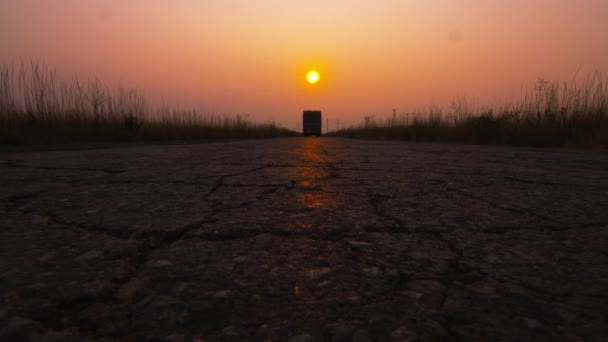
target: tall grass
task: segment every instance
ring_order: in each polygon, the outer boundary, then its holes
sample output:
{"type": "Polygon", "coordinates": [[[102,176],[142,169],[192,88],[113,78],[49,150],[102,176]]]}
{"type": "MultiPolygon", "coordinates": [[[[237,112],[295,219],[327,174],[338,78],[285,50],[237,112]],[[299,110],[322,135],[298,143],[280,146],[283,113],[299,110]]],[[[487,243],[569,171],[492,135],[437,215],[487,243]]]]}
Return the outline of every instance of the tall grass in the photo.
{"type": "Polygon", "coordinates": [[[521,99],[511,104],[499,104],[483,107],[474,106],[465,97],[457,97],[450,109],[432,108],[425,112],[405,113],[383,120],[367,117],[360,125],[329,134],[335,136],[374,139],[395,139],[462,143],[543,146],[580,147],[608,148],[608,79],[604,79],[600,73],[591,74],[583,83],[549,82],[539,78],[534,87],[523,92],[521,99]]]}
{"type": "Polygon", "coordinates": [[[102,142],[185,139],[234,138],[257,138],[291,136],[297,134],[273,123],[259,124],[248,120],[246,116],[214,115],[200,113],[196,110],[187,110],[166,106],[151,107],[144,96],[133,89],[126,89],[122,87],[111,89],[96,79],[84,83],[78,80],[65,81],[53,71],[36,62],[22,63],[17,66],[0,66],[0,144],[66,143],[79,142],[102,142]]]}

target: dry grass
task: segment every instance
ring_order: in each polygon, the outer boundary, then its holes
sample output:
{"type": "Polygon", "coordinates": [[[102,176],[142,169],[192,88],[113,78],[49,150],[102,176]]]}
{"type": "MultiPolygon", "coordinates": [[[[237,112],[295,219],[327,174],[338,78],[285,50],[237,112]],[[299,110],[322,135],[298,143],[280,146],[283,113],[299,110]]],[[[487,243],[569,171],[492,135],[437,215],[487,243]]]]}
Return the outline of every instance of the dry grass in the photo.
{"type": "Polygon", "coordinates": [[[260,124],[248,120],[246,116],[215,115],[203,114],[194,110],[185,110],[163,106],[152,108],[148,104],[147,99],[135,90],[122,88],[112,89],[104,85],[98,79],[82,83],[77,80],[66,82],[55,73],[39,63],[31,62],[16,66],[0,66],[0,144],[22,144],[164,140],[224,138],[261,138],[293,136],[298,134],[272,123],[260,124]]]}
{"type": "Polygon", "coordinates": [[[335,136],[374,139],[397,139],[421,141],[434,141],[460,143],[541,146],[608,148],[608,81],[597,73],[588,77],[582,84],[550,82],[540,79],[531,90],[525,91],[519,103],[499,105],[475,109],[466,98],[458,97],[448,111],[433,107],[425,113],[406,113],[384,120],[376,120],[372,117],[367,117],[361,125],[329,134],[335,136]]]}

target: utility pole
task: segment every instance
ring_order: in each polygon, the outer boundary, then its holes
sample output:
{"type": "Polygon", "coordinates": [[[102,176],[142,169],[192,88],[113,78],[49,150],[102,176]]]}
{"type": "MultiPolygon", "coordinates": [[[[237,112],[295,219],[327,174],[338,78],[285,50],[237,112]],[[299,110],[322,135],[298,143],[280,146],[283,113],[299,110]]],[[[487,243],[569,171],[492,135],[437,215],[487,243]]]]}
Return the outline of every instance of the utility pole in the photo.
{"type": "Polygon", "coordinates": [[[393,116],[391,125],[393,128],[396,124],[396,109],[393,109],[393,116]]]}
{"type": "Polygon", "coordinates": [[[328,134],[329,126],[329,120],[330,119],[326,118],[326,134],[328,134]]]}

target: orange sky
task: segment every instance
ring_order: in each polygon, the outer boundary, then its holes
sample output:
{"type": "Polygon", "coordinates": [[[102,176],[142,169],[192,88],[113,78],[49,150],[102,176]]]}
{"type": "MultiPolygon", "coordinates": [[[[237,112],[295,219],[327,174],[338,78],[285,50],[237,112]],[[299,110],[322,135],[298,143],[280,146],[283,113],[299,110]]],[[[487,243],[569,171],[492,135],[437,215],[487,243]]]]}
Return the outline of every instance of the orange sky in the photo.
{"type": "Polygon", "coordinates": [[[459,94],[482,103],[493,102],[497,98],[509,99],[540,77],[550,80],[571,80],[580,69],[579,78],[597,70],[608,74],[608,1],[604,0],[383,0],[310,0],[304,1],[264,0],[0,0],[0,63],[33,59],[42,60],[67,78],[96,76],[109,85],[121,84],[142,90],[154,104],[162,99],[171,104],[200,107],[216,113],[245,113],[259,121],[273,120],[295,129],[304,109],[320,109],[332,122],[329,128],[334,129],[335,120],[358,123],[365,115],[390,116],[394,107],[401,111],[423,109],[432,104],[446,106],[459,94]],[[306,85],[304,76],[308,68],[317,68],[321,74],[321,82],[314,86],[306,85]]]}

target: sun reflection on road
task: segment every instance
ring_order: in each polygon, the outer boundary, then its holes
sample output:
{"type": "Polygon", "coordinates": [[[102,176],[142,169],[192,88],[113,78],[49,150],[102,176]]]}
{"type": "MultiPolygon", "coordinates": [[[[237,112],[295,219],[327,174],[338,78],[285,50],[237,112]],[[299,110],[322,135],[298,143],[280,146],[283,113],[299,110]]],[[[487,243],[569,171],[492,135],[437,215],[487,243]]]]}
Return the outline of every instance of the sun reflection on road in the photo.
{"type": "Polygon", "coordinates": [[[331,200],[327,193],[323,187],[322,180],[326,178],[329,172],[326,167],[329,160],[324,147],[324,140],[317,138],[306,138],[301,148],[298,152],[301,157],[301,161],[302,165],[296,168],[294,176],[297,178],[297,189],[296,196],[302,208],[311,210],[326,207],[331,200]]]}
{"type": "Polygon", "coordinates": [[[306,193],[302,195],[301,194],[300,199],[305,208],[312,209],[322,207],[324,206],[324,200],[323,196],[319,194],[306,193]]]}

